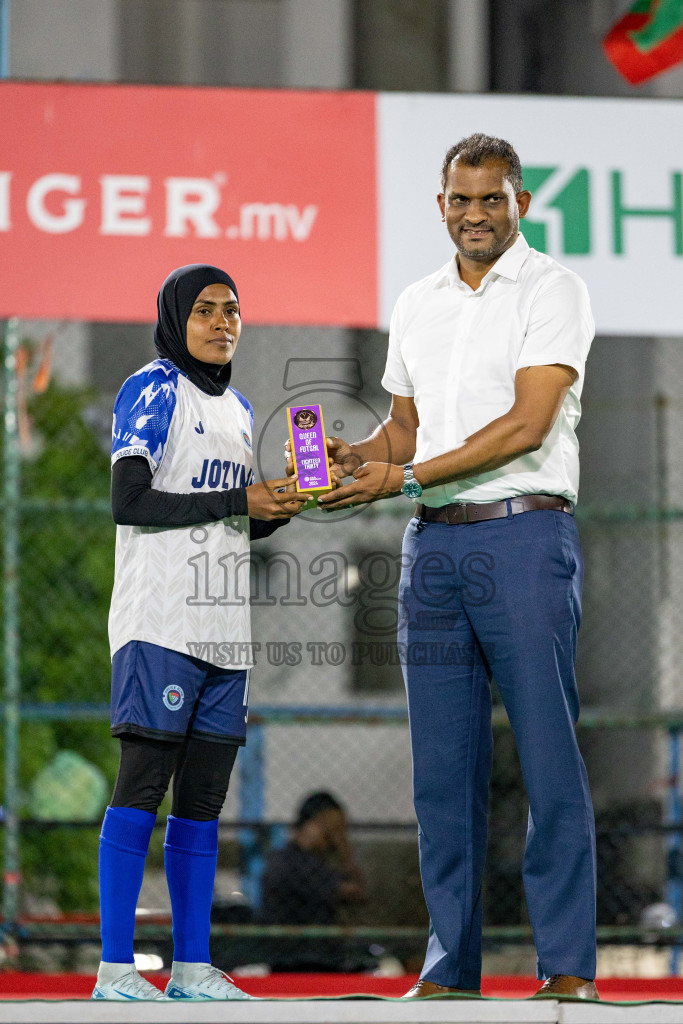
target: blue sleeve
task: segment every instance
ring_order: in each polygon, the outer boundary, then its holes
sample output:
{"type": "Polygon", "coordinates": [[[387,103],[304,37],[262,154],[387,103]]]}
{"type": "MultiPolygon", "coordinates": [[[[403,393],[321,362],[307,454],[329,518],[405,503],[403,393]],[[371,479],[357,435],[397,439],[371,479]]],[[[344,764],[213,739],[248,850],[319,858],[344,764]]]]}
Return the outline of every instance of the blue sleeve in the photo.
{"type": "Polygon", "coordinates": [[[117,397],[114,408],[112,451],[112,465],[120,458],[128,456],[143,456],[154,473],[162,459],[168,438],[170,426],[176,402],[176,387],[178,371],[170,364],[162,360],[150,364],[126,380],[117,397]]]}
{"type": "Polygon", "coordinates": [[[248,399],[233,387],[231,385],[230,389],[235,396],[246,411],[249,416],[251,425],[253,430],[254,418],[254,411],[252,406],[248,399]]]}

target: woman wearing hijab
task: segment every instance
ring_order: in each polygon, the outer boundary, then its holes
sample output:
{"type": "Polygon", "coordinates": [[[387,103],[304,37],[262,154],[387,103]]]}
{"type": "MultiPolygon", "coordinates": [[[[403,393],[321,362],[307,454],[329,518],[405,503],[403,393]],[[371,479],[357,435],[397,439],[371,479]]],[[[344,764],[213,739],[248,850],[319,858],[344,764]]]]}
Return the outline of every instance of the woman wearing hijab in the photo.
{"type": "Polygon", "coordinates": [[[163,848],[173,921],[174,960],[166,998],[249,999],[220,971],[211,965],[209,951],[210,912],[217,857],[218,821],[238,748],[245,740],[251,646],[249,611],[249,541],[271,533],[300,510],[308,495],[281,491],[292,478],[255,484],[252,466],[253,407],[231,384],[231,361],[242,331],[236,283],[222,270],[205,264],[180,267],[168,277],[159,293],[155,345],[159,357],[125,381],[113,408],[112,509],[117,526],[116,565],[109,624],[112,659],[112,734],[121,740],[120,768],[100,836],[100,883],[102,959],[93,995],[95,999],[164,999],[160,991],[135,971],[133,952],[135,913],[149,840],[159,806],[173,776],[173,800],[163,848]]]}

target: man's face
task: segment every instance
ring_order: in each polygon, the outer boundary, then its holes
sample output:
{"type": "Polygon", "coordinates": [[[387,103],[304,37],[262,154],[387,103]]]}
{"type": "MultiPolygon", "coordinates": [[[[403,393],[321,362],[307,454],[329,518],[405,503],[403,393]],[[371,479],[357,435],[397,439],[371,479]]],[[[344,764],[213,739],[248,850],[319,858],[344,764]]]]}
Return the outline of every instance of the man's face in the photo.
{"type": "Polygon", "coordinates": [[[218,365],[227,364],[231,359],[237,346],[241,331],[241,323],[237,298],[231,289],[225,284],[215,283],[204,288],[197,297],[193,305],[186,327],[186,340],[189,353],[202,362],[218,365]]]}
{"type": "Polygon", "coordinates": [[[508,168],[505,162],[492,160],[475,167],[462,164],[456,156],[449,166],[444,193],[438,195],[438,203],[449,234],[461,256],[479,262],[493,262],[514,243],[518,232],[519,218],[525,216],[531,199],[530,193],[525,191],[516,194],[506,175],[508,168]]]}

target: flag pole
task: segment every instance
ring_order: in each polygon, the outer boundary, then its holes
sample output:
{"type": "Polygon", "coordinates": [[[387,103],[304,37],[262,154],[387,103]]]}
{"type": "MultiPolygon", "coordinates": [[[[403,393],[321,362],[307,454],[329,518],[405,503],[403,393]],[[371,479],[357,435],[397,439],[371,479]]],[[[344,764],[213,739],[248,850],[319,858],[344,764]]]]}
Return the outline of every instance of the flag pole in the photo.
{"type": "Polygon", "coordinates": [[[3,497],[3,593],[4,615],[4,677],[5,794],[4,817],[4,853],[2,907],[4,927],[11,932],[15,930],[19,906],[20,876],[18,802],[20,703],[19,642],[19,531],[20,463],[17,410],[16,354],[19,343],[19,321],[14,317],[6,322],[3,383],[3,449],[4,474],[3,497]]]}

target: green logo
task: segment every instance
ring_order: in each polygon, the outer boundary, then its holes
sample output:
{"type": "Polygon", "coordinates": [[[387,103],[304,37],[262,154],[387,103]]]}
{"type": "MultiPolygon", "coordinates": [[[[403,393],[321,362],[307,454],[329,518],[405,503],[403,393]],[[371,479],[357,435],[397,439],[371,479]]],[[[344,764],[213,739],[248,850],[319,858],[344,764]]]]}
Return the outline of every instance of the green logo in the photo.
{"type": "MultiPolygon", "coordinates": [[[[568,174],[560,166],[523,167],[524,187],[533,193],[539,192],[532,202],[529,216],[520,222],[520,229],[531,247],[547,253],[552,239],[554,249],[565,255],[587,255],[591,253],[592,238],[591,221],[592,172],[585,168],[579,168],[568,174]],[[559,238],[549,238],[549,226],[550,222],[559,223],[559,238]]],[[[608,176],[610,203],[610,248],[615,255],[624,255],[627,251],[624,228],[629,218],[666,219],[671,220],[673,252],[676,256],[683,256],[683,173],[670,172],[670,199],[666,200],[670,205],[656,206],[628,205],[624,199],[625,189],[624,172],[612,169],[608,176]]]]}
{"type": "Polygon", "coordinates": [[[531,247],[544,252],[548,252],[547,224],[542,220],[535,219],[543,209],[559,211],[561,228],[560,247],[564,255],[587,255],[591,250],[590,195],[590,172],[584,168],[578,169],[568,180],[562,175],[563,184],[553,193],[551,177],[559,177],[560,168],[556,167],[523,167],[524,187],[533,194],[548,182],[551,187],[551,198],[542,205],[540,211],[532,204],[529,216],[520,222],[520,229],[531,247]]]}
{"type": "Polygon", "coordinates": [[[674,252],[678,256],[683,255],[683,175],[679,172],[674,172],[670,175],[671,187],[671,207],[626,207],[623,201],[623,174],[619,171],[611,171],[611,181],[613,224],[613,247],[615,254],[622,255],[625,251],[623,232],[623,222],[626,217],[662,218],[670,218],[673,223],[674,252]]]}

